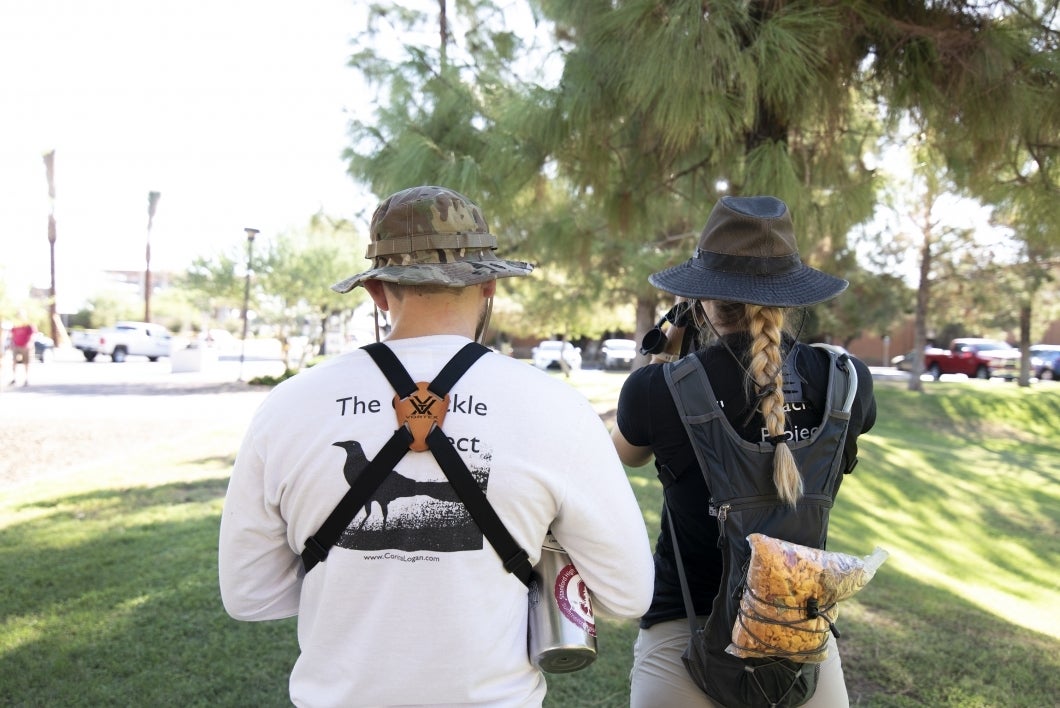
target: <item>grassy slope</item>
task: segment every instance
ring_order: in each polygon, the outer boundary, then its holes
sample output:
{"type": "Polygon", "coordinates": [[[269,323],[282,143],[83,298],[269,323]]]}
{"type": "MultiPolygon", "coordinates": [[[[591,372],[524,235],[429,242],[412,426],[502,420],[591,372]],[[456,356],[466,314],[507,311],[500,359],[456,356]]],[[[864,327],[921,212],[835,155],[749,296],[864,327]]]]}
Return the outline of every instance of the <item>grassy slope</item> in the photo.
{"type": "MultiPolygon", "coordinates": [[[[879,387],[880,423],[862,443],[862,463],[843,487],[832,524],[832,549],[863,555],[878,543],[893,554],[870,585],[841,608],[842,649],[853,704],[864,706],[1047,706],[1060,694],[1060,598],[1056,568],[1060,566],[1060,442],[1055,430],[1060,408],[1060,385],[1022,389],[982,382],[932,384],[923,396],[887,384],[879,387]]],[[[0,676],[2,705],[208,705],[213,706],[286,705],[286,678],[297,651],[293,620],[249,625],[228,620],[217,598],[215,552],[218,520],[233,444],[230,432],[219,431],[198,446],[146,450],[124,470],[89,470],[57,487],[40,484],[17,489],[0,500],[0,562],[5,571],[0,582],[0,676]]],[[[591,669],[567,676],[550,676],[549,706],[627,706],[627,679],[635,624],[601,621],[600,658],[591,669]]],[[[630,472],[652,535],[658,528],[659,487],[650,466],[630,472]]],[[[615,388],[592,378],[586,393],[605,410],[615,388]]]]}
{"type": "MultiPolygon", "coordinates": [[[[1053,706],[1060,691],[1060,580],[1060,450],[1060,386],[1045,384],[1029,390],[993,382],[964,381],[929,385],[924,395],[907,392],[902,384],[877,384],[879,423],[861,442],[860,465],[844,484],[832,518],[829,548],[861,556],[882,545],[892,556],[861,594],[843,603],[840,616],[841,648],[853,706],[1053,706]]],[[[623,706],[635,626],[602,627],[600,663],[607,663],[605,675],[550,677],[549,706],[623,706]]],[[[653,536],[659,528],[660,497],[652,466],[629,471],[653,536]]]]}
{"type": "Polygon", "coordinates": [[[852,700],[862,696],[864,706],[1050,706],[1060,694],[1060,575],[1060,438],[1057,434],[1060,389],[1047,385],[1028,390],[991,381],[929,385],[922,396],[895,385],[878,387],[880,421],[861,447],[862,462],[841,493],[831,530],[832,548],[862,555],[876,542],[891,551],[891,557],[867,589],[844,608],[843,618],[848,640],[842,645],[852,700]]]}

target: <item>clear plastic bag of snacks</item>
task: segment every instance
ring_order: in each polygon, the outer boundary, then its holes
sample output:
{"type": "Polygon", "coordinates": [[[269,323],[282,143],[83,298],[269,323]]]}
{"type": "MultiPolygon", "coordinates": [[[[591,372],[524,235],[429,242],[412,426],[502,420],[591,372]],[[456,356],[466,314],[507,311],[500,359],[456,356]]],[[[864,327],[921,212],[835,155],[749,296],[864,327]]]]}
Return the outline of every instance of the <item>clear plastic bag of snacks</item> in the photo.
{"type": "Polygon", "coordinates": [[[861,558],[841,553],[825,551],[780,540],[758,533],[747,536],[751,551],[745,585],[727,652],[738,657],[782,657],[797,662],[822,662],[827,656],[828,633],[839,634],[834,625],[838,615],[838,602],[855,594],[868,583],[888,556],[886,551],[878,547],[868,556],[861,558]]]}

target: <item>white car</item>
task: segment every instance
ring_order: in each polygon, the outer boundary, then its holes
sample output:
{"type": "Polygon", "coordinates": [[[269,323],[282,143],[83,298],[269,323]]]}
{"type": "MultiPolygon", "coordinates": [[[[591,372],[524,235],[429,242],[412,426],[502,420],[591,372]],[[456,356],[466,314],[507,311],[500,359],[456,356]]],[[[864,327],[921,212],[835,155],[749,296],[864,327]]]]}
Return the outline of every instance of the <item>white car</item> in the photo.
{"type": "Polygon", "coordinates": [[[146,356],[152,363],[162,357],[170,357],[172,345],[172,334],[162,325],[144,322],[121,321],[113,326],[93,331],[86,331],[73,339],[76,347],[81,350],[86,361],[93,362],[99,354],[110,357],[114,363],[124,362],[129,355],[146,356]]]}
{"type": "Polygon", "coordinates": [[[630,339],[607,339],[603,341],[601,349],[601,354],[603,358],[603,366],[606,369],[617,368],[631,368],[634,360],[637,354],[637,347],[635,341],[630,339]]]}
{"type": "Polygon", "coordinates": [[[580,369],[582,364],[581,350],[569,342],[557,340],[544,340],[531,350],[531,359],[534,366],[543,370],[561,368],[560,361],[561,351],[563,359],[571,369],[580,369]]]}

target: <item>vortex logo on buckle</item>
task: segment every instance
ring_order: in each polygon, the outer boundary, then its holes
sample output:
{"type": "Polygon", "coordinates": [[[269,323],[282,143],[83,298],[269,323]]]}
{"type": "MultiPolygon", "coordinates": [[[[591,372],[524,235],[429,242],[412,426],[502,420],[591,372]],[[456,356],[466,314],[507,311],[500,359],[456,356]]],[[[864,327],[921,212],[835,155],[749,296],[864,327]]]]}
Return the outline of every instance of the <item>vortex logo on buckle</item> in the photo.
{"type": "Polygon", "coordinates": [[[449,395],[441,398],[429,390],[427,382],[416,382],[417,390],[404,399],[394,398],[394,405],[398,427],[406,426],[413,435],[413,440],[408,449],[415,451],[425,451],[429,449],[426,440],[427,436],[435,426],[441,427],[448,409],[449,395]]]}

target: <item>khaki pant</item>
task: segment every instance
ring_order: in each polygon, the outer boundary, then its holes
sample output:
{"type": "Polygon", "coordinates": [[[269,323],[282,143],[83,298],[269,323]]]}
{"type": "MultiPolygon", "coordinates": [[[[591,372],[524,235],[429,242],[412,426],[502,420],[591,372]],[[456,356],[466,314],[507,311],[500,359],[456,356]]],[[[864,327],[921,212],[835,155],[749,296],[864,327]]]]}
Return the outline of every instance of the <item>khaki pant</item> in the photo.
{"type": "MultiPolygon", "coordinates": [[[[631,685],[630,708],[722,708],[698,688],[687,673],[681,658],[689,640],[688,620],[683,618],[656,624],[647,629],[641,629],[634,646],[634,664],[630,675],[631,685]]],[[[817,687],[814,695],[802,708],[847,708],[849,701],[837,645],[834,638],[829,637],[828,657],[821,665],[817,687]]],[[[700,617],[700,624],[706,619],[700,617]]]]}

